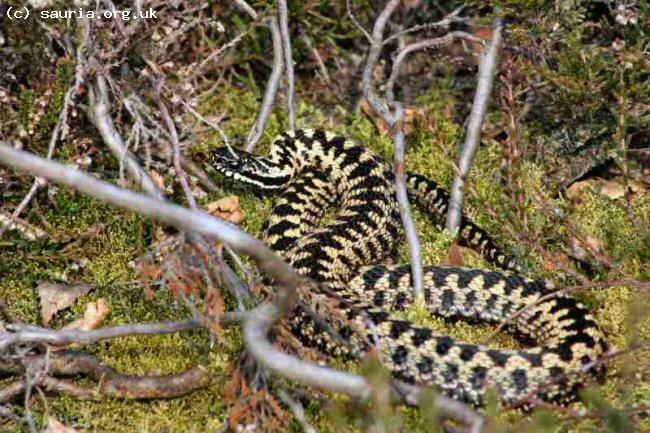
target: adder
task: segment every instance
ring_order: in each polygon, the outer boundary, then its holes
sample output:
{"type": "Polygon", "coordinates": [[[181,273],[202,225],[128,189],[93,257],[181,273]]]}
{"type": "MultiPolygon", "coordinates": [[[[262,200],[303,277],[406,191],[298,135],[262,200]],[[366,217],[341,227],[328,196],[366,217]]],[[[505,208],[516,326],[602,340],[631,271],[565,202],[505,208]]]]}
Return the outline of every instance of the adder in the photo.
{"type": "MultiPolygon", "coordinates": [[[[410,266],[382,264],[393,255],[402,238],[401,221],[397,205],[392,167],[372,151],[343,137],[320,130],[297,130],[283,133],[272,143],[269,156],[258,156],[230,147],[215,149],[211,168],[236,181],[264,191],[280,193],[262,231],[262,238],[300,273],[328,288],[319,295],[328,296],[335,307],[330,319],[340,338],[334,338],[303,309],[298,308],[290,321],[291,329],[303,343],[333,355],[361,357],[373,346],[377,347],[382,362],[389,367],[395,377],[408,382],[434,385],[450,396],[477,405],[484,403],[488,388],[495,388],[504,402],[514,402],[529,396],[561,402],[571,401],[587,377],[597,371],[597,360],[608,347],[591,313],[572,297],[560,294],[545,299],[550,290],[543,281],[530,279],[518,274],[514,260],[504,254],[485,232],[464,217],[459,234],[461,242],[479,251],[488,260],[507,271],[431,266],[424,267],[424,291],[428,310],[434,316],[500,324],[509,320],[518,335],[537,342],[537,346],[523,349],[500,349],[460,341],[395,316],[413,302],[410,266]],[[335,217],[325,218],[327,211],[335,211],[335,217]],[[513,313],[527,306],[523,313],[512,317],[513,313]]],[[[448,193],[433,181],[421,175],[407,173],[408,197],[429,212],[437,223],[441,223],[448,207],[448,193]]]]}

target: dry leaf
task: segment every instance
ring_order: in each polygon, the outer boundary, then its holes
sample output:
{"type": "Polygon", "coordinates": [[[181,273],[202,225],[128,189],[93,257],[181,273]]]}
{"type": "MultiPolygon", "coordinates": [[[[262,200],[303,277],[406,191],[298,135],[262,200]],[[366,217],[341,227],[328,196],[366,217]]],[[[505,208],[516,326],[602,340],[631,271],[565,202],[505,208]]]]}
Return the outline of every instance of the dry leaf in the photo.
{"type": "Polygon", "coordinates": [[[463,260],[461,252],[461,247],[456,244],[453,244],[448,251],[448,252],[444,261],[444,265],[448,266],[457,267],[463,267],[463,260]]]}
{"type": "Polygon", "coordinates": [[[165,179],[164,178],[161,174],[154,170],[149,169],[148,173],[149,175],[159,189],[163,191],[166,191],[165,179]]]}
{"type": "MultiPolygon", "coordinates": [[[[388,125],[384,119],[376,113],[365,97],[360,100],[360,106],[363,112],[369,117],[375,121],[377,129],[382,135],[390,132],[388,129],[388,125]]],[[[403,126],[403,130],[406,137],[415,131],[415,127],[414,122],[417,117],[424,119],[426,118],[424,111],[422,110],[406,107],[404,111],[403,126]]]]}
{"type": "Polygon", "coordinates": [[[211,214],[236,224],[240,224],[245,218],[245,212],[241,209],[238,196],[234,195],[231,195],[210,203],[206,207],[207,211],[211,214]]]}
{"type": "MultiPolygon", "coordinates": [[[[596,193],[614,200],[624,197],[625,191],[622,181],[616,180],[612,180],[612,181],[599,178],[594,178],[578,182],[573,183],[567,190],[568,195],[572,200],[580,202],[585,189],[588,189],[596,193]]],[[[646,188],[643,183],[634,181],[628,182],[628,187],[636,194],[645,192],[646,188]]]]}
{"type": "Polygon", "coordinates": [[[582,203],[585,189],[587,189],[592,185],[592,180],[586,180],[584,181],[575,182],[568,187],[566,191],[567,192],[567,196],[572,202],[577,203],[582,203]]]}
{"type": "Polygon", "coordinates": [[[601,253],[606,250],[605,249],[605,245],[603,240],[599,238],[592,236],[587,236],[585,239],[585,243],[594,251],[601,253]]]}
{"type": "Polygon", "coordinates": [[[82,331],[87,331],[98,328],[100,324],[110,313],[110,308],[108,303],[105,299],[101,298],[94,302],[88,303],[83,317],[72,322],[64,327],[65,330],[76,329],[82,331]]]}
{"type": "Polygon", "coordinates": [[[594,184],[595,193],[596,192],[609,198],[615,200],[624,197],[625,191],[623,184],[617,182],[609,181],[602,181],[594,184]]]}
{"type": "Polygon", "coordinates": [[[50,416],[48,419],[48,423],[46,428],[41,433],[80,433],[84,430],[78,430],[67,426],[63,424],[55,418],[50,416]]]}
{"type": "Polygon", "coordinates": [[[570,262],[569,258],[565,253],[559,252],[550,252],[543,260],[542,265],[546,271],[554,271],[558,268],[567,268],[570,266],[570,262]]]}
{"type": "Polygon", "coordinates": [[[42,321],[45,326],[49,324],[53,316],[61,310],[66,308],[73,304],[79,296],[87,294],[94,287],[88,284],[82,283],[71,286],[62,284],[46,283],[42,283],[36,288],[40,299],[42,321]]]}

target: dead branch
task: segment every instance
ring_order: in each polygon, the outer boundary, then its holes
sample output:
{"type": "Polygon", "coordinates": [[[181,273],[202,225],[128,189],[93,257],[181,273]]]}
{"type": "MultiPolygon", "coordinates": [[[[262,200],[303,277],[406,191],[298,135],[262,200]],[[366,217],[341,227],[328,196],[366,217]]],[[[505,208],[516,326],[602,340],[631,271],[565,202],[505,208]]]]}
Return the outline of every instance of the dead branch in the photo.
{"type": "Polygon", "coordinates": [[[194,176],[201,185],[208,190],[214,192],[223,192],[221,188],[213,182],[210,178],[201,167],[199,167],[194,161],[182,155],[180,157],[182,166],[193,176],[194,176]]]}
{"type": "MultiPolygon", "coordinates": [[[[131,324],[100,328],[86,331],[76,329],[64,330],[53,330],[32,325],[14,324],[5,325],[6,331],[0,331],[0,354],[13,345],[24,343],[42,343],[54,345],[80,344],[89,344],[104,340],[134,335],[155,335],[181,332],[196,329],[204,325],[198,319],[187,319],[182,321],[168,322],[131,324]]],[[[222,325],[232,324],[243,320],[244,316],[237,313],[228,313],[219,317],[211,317],[210,319],[222,325]]]]}
{"type": "Polygon", "coordinates": [[[393,62],[391,73],[386,85],[386,96],[389,101],[394,99],[394,84],[400,73],[403,62],[410,53],[429,48],[437,47],[448,44],[458,39],[466,40],[478,43],[482,43],[481,39],[462,31],[454,31],[456,32],[451,32],[439,38],[428,39],[410,44],[399,51],[393,62]]]}
{"type": "Polygon", "coordinates": [[[411,254],[410,260],[414,294],[415,300],[424,300],[423,262],[421,248],[410,205],[408,198],[406,182],[405,147],[405,137],[403,128],[401,123],[404,115],[404,111],[401,103],[395,103],[396,111],[395,115],[396,119],[399,123],[396,130],[395,139],[395,176],[397,200],[403,225],[405,229],[407,241],[409,245],[411,254]]]}
{"type": "Polygon", "coordinates": [[[279,0],[278,5],[278,15],[281,35],[282,39],[284,56],[285,69],[287,84],[287,90],[286,101],[289,118],[289,125],[291,130],[296,130],[296,124],[295,91],[295,82],[294,71],[290,36],[288,22],[288,15],[287,0],[279,0]]]}
{"type": "MultiPolygon", "coordinates": [[[[158,85],[156,86],[155,97],[158,107],[168,129],[171,138],[172,156],[173,165],[176,176],[182,188],[189,206],[192,209],[197,209],[197,205],[182,167],[179,137],[176,128],[169,112],[160,94],[160,88],[163,84],[161,75],[158,85]]],[[[152,66],[156,67],[152,62],[148,62],[152,66]]]]}
{"type": "MultiPolygon", "coordinates": [[[[279,319],[279,312],[273,304],[265,304],[252,311],[244,326],[244,338],[251,354],[260,364],[279,375],[319,389],[343,393],[364,401],[372,395],[372,386],[362,376],[316,365],[289,355],[275,348],[268,340],[266,336],[272,326],[279,319]]],[[[482,417],[465,405],[448,397],[436,396],[435,405],[442,415],[452,418],[470,427],[473,433],[480,432],[483,421],[482,417]]],[[[413,405],[420,405],[421,388],[396,381],[398,392],[394,393],[395,398],[413,405]]]]}
{"type": "Polygon", "coordinates": [[[446,227],[450,233],[456,234],[462,218],[463,188],[469,173],[477,147],[480,142],[481,132],[498,63],[498,56],[502,42],[505,25],[504,17],[497,17],[493,24],[492,39],[480,61],[478,81],[467,129],[466,139],[460,150],[458,163],[459,171],[454,180],[450,193],[449,210],[448,208],[446,227]]]}
{"type": "Polygon", "coordinates": [[[391,119],[392,117],[386,102],[378,98],[375,92],[372,81],[372,76],[374,68],[377,63],[381,52],[384,29],[388,20],[401,1],[399,0],[390,0],[380,14],[376,20],[370,40],[371,44],[368,54],[365,67],[362,74],[363,90],[364,95],[375,111],[385,119],[391,119]]]}
{"type": "Polygon", "coordinates": [[[281,399],[288,405],[293,412],[296,419],[301,425],[303,429],[307,433],[316,433],[316,430],[309,423],[305,414],[303,406],[297,401],[292,398],[288,393],[281,389],[279,393],[281,399]]]}
{"type": "MultiPolygon", "coordinates": [[[[269,117],[278,91],[283,67],[283,41],[277,17],[270,17],[265,20],[271,32],[272,37],[273,55],[274,59],[272,71],[267,84],[260,113],[249,133],[247,140],[246,151],[251,152],[260,140],[269,117]]],[[[258,13],[244,0],[234,0],[235,4],[241,9],[251,16],[255,20],[259,17],[258,13]]]]}
{"type": "Polygon", "coordinates": [[[328,87],[331,86],[331,80],[326,66],[321,55],[312,43],[310,37],[306,33],[302,32],[300,34],[300,39],[305,46],[310,51],[316,62],[319,68],[321,74],[324,80],[328,87]]]}
{"type": "Polygon", "coordinates": [[[366,29],[359,23],[351,9],[351,4],[350,0],[346,0],[346,11],[348,16],[351,20],[356,26],[364,35],[368,41],[372,43],[372,38],[366,29]]]}
{"type": "Polygon", "coordinates": [[[258,18],[258,14],[253,7],[252,7],[244,0],[234,0],[235,5],[244,11],[251,16],[254,20],[258,18]]]}
{"type": "Polygon", "coordinates": [[[439,27],[449,27],[450,24],[457,22],[465,22],[468,20],[458,15],[465,9],[466,5],[465,4],[460,6],[446,16],[441,20],[436,22],[413,26],[390,36],[383,41],[384,45],[407,34],[415,32],[427,30],[439,27]]]}
{"type": "Polygon", "coordinates": [[[272,71],[268,81],[264,96],[260,113],[249,133],[247,140],[246,151],[252,151],[261,138],[266,124],[271,113],[279,87],[283,67],[282,42],[278,21],[275,17],[271,17],[266,20],[272,36],[274,62],[272,71]]]}
{"type": "Polygon", "coordinates": [[[371,45],[362,77],[364,95],[376,112],[381,115],[391,129],[395,130],[395,171],[397,198],[401,216],[410,250],[411,273],[413,283],[414,297],[419,300],[424,299],[423,264],[421,253],[421,247],[410,208],[410,205],[406,191],[406,168],[404,158],[405,151],[404,134],[402,126],[404,111],[401,103],[395,103],[392,94],[388,95],[386,100],[379,98],[376,94],[372,82],[373,71],[381,53],[384,29],[390,17],[399,4],[400,0],[390,0],[376,20],[370,41],[371,45]],[[389,110],[394,109],[393,113],[389,110]]]}
{"type": "MultiPolygon", "coordinates": [[[[71,352],[40,355],[29,355],[25,357],[24,362],[17,361],[4,363],[0,368],[2,372],[24,373],[27,367],[43,373],[35,376],[33,385],[39,386],[41,380],[51,374],[69,376],[86,375],[98,383],[92,390],[96,397],[103,395],[131,399],[147,399],[176,397],[186,394],[206,385],[208,381],[207,370],[201,366],[192,367],[181,373],[164,376],[136,376],[117,373],[113,368],[104,364],[95,357],[71,352]],[[6,371],[9,365],[11,371],[6,371]]],[[[0,387],[0,396],[4,396],[10,399],[27,391],[27,385],[22,381],[11,382],[7,391],[0,387]]],[[[62,385],[59,381],[53,382],[56,388],[52,390],[67,391],[71,390],[71,385],[62,385]]]]}
{"type": "Polygon", "coordinates": [[[105,78],[98,73],[95,82],[95,86],[89,86],[89,96],[90,100],[89,115],[90,120],[99,131],[104,142],[120,163],[124,165],[129,174],[146,193],[160,200],[165,199],[162,193],[144,169],[142,169],[135,158],[127,149],[122,138],[116,129],[110,117],[108,91],[105,78]]]}
{"type": "Polygon", "coordinates": [[[5,385],[0,388],[0,402],[6,402],[11,400],[23,394],[25,390],[25,384],[23,380],[14,380],[5,385]]]}

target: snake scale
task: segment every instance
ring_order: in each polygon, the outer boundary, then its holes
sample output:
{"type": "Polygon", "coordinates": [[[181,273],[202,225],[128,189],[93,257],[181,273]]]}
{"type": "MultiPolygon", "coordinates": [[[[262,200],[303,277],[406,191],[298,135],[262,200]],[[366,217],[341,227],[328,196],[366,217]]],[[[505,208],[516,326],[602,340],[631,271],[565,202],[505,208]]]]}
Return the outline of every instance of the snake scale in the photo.
{"type": "MultiPolygon", "coordinates": [[[[261,190],[278,192],[279,196],[263,228],[263,240],[289,262],[294,269],[327,287],[326,295],[332,295],[337,312],[346,320],[330,319],[340,338],[333,338],[304,309],[298,308],[290,321],[291,330],[305,344],[330,354],[360,357],[375,345],[381,359],[395,377],[408,382],[434,385],[450,396],[477,405],[484,404],[488,388],[496,389],[503,402],[514,402],[529,396],[560,402],[570,402],[587,376],[598,369],[591,368],[608,347],[590,312],[571,297],[561,294],[539,301],[549,290],[543,281],[532,280],[516,273],[464,268],[424,266],[424,279],[427,307],[431,314],[448,318],[499,324],[508,321],[517,334],[537,343],[534,347],[523,349],[498,349],[459,341],[397,317],[394,313],[413,303],[410,266],[382,264],[393,255],[402,238],[401,221],[395,195],[394,175],[391,166],[370,150],[343,137],[320,130],[298,130],[282,133],[273,143],[267,158],[229,147],[215,149],[211,168],[237,181],[261,190]],[[513,313],[527,306],[523,314],[512,317],[513,313]],[[327,216],[333,208],[335,216],[327,216]]],[[[410,173],[406,175],[409,198],[427,210],[440,224],[447,210],[448,193],[426,177],[410,173]]],[[[484,231],[464,217],[459,233],[462,242],[480,252],[488,261],[508,270],[517,270],[515,262],[503,253],[484,231]]]]}

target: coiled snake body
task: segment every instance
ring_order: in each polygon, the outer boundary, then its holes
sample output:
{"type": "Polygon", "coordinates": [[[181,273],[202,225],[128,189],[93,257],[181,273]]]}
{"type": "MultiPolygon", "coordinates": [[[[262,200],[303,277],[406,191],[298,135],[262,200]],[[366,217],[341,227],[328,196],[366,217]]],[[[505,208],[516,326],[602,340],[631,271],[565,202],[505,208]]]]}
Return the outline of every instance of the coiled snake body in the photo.
{"type": "MultiPolygon", "coordinates": [[[[571,297],[560,295],[538,302],[548,291],[543,282],[529,279],[514,273],[474,269],[426,266],[424,270],[425,296],[429,313],[448,318],[504,323],[509,317],[518,334],[538,342],[540,346],[518,350],[504,350],[456,341],[448,336],[435,334],[433,330],[395,317],[394,313],[413,302],[409,265],[380,265],[393,254],[402,237],[401,222],[395,196],[394,176],[390,165],[371,151],[346,139],[323,131],[300,130],[282,133],[272,145],[267,158],[226,147],[216,149],[212,168],[236,180],[264,190],[274,190],[282,192],[263,228],[264,241],[284,257],[296,271],[324,284],[335,295],[337,308],[351,326],[333,319],[341,339],[334,339],[304,311],[299,309],[291,321],[292,331],[306,344],[332,354],[360,356],[369,349],[369,342],[377,347],[382,360],[397,378],[410,382],[435,385],[448,395],[473,404],[483,404],[488,387],[496,389],[504,402],[512,402],[531,396],[558,401],[569,401],[607,346],[591,314],[571,297]],[[335,218],[324,218],[328,209],[337,208],[335,218]],[[522,315],[509,316],[527,305],[522,315]]],[[[420,175],[407,174],[409,197],[440,220],[446,214],[448,194],[432,181],[420,175]]],[[[485,232],[464,218],[460,230],[461,241],[481,252],[487,260],[507,269],[516,269],[514,262],[501,252],[485,232]]]]}

